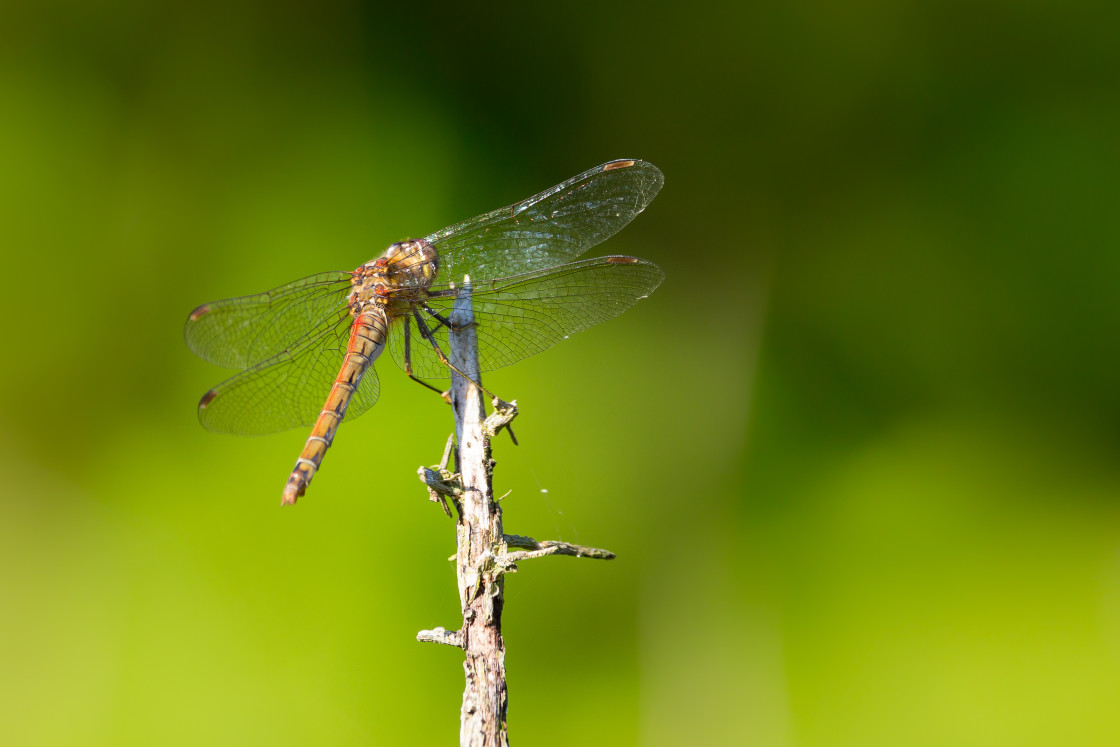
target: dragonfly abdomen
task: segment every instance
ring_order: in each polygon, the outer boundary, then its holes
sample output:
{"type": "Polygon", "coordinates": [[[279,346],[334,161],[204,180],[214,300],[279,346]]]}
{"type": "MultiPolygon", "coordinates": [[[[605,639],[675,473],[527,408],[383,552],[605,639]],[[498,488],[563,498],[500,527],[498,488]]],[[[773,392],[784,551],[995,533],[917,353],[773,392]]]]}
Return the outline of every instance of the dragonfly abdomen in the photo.
{"type": "Polygon", "coordinates": [[[365,373],[384,348],[387,330],[386,318],[381,308],[375,308],[358,315],[352,324],[350,338],[341,368],[330,390],[325,404],[316,421],[284,489],[282,504],[293,504],[305,491],[332,443],[338,427],[345,416],[346,410],[365,373]]]}

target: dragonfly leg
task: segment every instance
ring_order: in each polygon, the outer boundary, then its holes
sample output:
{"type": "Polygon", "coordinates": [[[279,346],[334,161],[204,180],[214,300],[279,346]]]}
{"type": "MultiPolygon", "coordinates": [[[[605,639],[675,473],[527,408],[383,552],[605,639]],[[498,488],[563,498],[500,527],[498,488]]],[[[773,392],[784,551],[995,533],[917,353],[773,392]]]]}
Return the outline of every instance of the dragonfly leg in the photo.
{"type": "MultiPolygon", "coordinates": [[[[443,326],[451,330],[458,331],[467,327],[458,326],[454,325],[451,321],[437,312],[428,305],[426,304],[421,304],[422,308],[431,316],[439,322],[443,326]]],[[[475,324],[475,321],[470,324],[475,324]]]]}
{"type": "MultiPolygon", "coordinates": [[[[440,394],[444,400],[450,403],[450,399],[449,392],[440,389],[415,376],[412,371],[411,358],[411,317],[405,315],[404,346],[404,366],[406,375],[412,380],[417,383],[440,394]]],[[[427,330],[426,326],[421,326],[425,331],[421,331],[421,336],[427,339],[430,334],[430,330],[427,330]]],[[[423,325],[422,320],[417,319],[418,325],[423,325]]]]}
{"type": "MultiPolygon", "coordinates": [[[[420,333],[432,346],[441,363],[473,384],[481,391],[493,400],[501,401],[494,395],[471,378],[465,374],[452,364],[439,346],[431,329],[426,324],[417,311],[414,312],[420,333]]],[[[449,321],[444,320],[436,315],[441,320],[441,324],[445,322],[449,328],[454,329],[449,321]]]]}

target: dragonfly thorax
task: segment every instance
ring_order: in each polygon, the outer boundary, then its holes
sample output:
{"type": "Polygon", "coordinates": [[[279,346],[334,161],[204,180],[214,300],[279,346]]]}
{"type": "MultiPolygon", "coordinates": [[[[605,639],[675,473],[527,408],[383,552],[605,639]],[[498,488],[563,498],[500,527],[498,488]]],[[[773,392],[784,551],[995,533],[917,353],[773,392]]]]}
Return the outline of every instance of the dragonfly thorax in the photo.
{"type": "Polygon", "coordinates": [[[382,306],[390,318],[407,312],[413,302],[422,300],[427,297],[427,289],[438,273],[439,257],[437,250],[422,238],[393,244],[389,246],[383,255],[361,266],[354,274],[349,302],[355,316],[371,305],[382,306]]]}

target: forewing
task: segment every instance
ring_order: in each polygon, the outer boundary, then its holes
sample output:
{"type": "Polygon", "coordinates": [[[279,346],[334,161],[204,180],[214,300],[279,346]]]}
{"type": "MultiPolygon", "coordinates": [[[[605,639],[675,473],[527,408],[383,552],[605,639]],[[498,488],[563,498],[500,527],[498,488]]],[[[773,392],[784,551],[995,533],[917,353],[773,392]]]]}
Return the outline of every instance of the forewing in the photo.
{"type": "MultiPolygon", "coordinates": [[[[330,389],[342,366],[348,343],[352,318],[346,312],[337,312],[334,319],[323,322],[295,346],[242,372],[220,384],[205,395],[199,405],[199,420],[209,431],[244,435],[261,435],[313,424],[326,403],[330,389]]],[[[347,410],[346,419],[356,418],[376,402],[379,392],[379,382],[372,363],[367,369],[347,410]]]]}
{"type": "Polygon", "coordinates": [[[429,235],[426,240],[437,248],[440,254],[439,279],[443,282],[460,282],[465,274],[478,281],[518,274],[555,266],[572,260],[620,230],[649,204],[663,184],[663,175],[653,164],[639,160],[617,160],[598,166],[548,190],[513,205],[484,214],[429,235]]]}
{"type": "MultiPolygon", "coordinates": [[[[658,287],[665,275],[658,266],[645,260],[629,257],[600,257],[472,286],[472,302],[478,337],[480,368],[485,371],[509,365],[550,347],[562,339],[620,314],[658,287]]],[[[421,378],[444,378],[450,375],[429,342],[422,339],[414,322],[411,326],[411,361],[414,374],[421,378]]],[[[455,299],[455,290],[443,286],[434,289],[427,306],[446,319],[450,315],[455,299]]],[[[394,325],[390,335],[390,345],[395,361],[404,369],[404,321],[394,325]]],[[[437,342],[446,355],[448,329],[422,311],[437,342]]]]}
{"type": "Polygon", "coordinates": [[[265,293],[213,302],[199,307],[191,313],[185,327],[185,339],[190,350],[207,361],[226,368],[246,369],[273,358],[298,345],[303,337],[338,315],[340,308],[344,308],[350,288],[351,272],[330,272],[303,278],[265,293]]]}

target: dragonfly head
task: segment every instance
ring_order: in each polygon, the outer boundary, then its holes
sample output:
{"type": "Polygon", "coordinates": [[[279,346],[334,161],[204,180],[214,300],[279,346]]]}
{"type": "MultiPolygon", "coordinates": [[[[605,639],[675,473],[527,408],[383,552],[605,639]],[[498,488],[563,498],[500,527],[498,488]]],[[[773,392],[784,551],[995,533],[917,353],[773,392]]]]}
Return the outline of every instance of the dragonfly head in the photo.
{"type": "Polygon", "coordinates": [[[377,267],[384,270],[387,283],[392,286],[406,288],[427,288],[439,272],[439,258],[437,250],[423,239],[395,243],[389,246],[384,255],[376,260],[377,263],[385,262],[377,267]]]}

